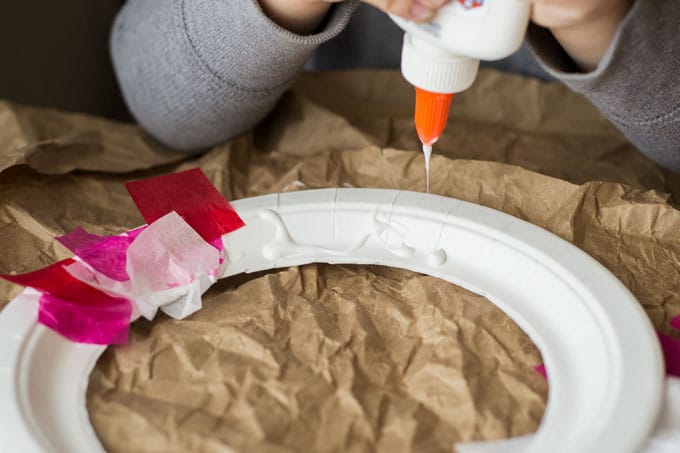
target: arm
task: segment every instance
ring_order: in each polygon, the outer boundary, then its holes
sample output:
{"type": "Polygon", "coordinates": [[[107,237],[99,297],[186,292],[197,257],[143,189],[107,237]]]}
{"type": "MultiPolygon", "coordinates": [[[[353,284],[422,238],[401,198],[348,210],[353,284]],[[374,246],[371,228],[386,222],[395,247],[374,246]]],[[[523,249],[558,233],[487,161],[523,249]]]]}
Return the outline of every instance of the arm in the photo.
{"type": "Polygon", "coordinates": [[[285,90],[290,87],[315,48],[341,31],[348,21],[357,1],[349,0],[334,6],[314,19],[324,23],[319,33],[303,36],[286,30],[267,17],[256,0],[129,0],[119,14],[112,33],[111,48],[115,70],[129,108],[142,126],[158,140],[175,149],[186,151],[202,149],[225,141],[253,127],[269,113],[285,90]]]}
{"type": "Polygon", "coordinates": [[[574,90],[584,95],[623,132],[632,143],[662,166],[680,173],[680,41],[677,36],[680,17],[680,3],[676,0],[638,1],[620,0],[601,0],[597,2],[590,0],[534,0],[533,23],[530,27],[528,37],[531,47],[546,70],[574,90]],[[580,4],[592,7],[581,14],[548,14],[551,2],[554,8],[562,7],[562,13],[570,6],[580,4]],[[607,6],[602,10],[592,5],[598,3],[607,6]],[[569,22],[567,15],[578,20],[569,22]],[[560,22],[560,17],[565,18],[565,22],[560,22]]]}

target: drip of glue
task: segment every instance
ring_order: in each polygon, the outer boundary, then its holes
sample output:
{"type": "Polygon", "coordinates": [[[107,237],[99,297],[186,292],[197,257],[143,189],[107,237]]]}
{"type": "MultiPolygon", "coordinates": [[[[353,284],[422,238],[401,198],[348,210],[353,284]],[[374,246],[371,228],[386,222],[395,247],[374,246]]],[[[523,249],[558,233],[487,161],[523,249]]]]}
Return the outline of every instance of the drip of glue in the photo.
{"type": "Polygon", "coordinates": [[[441,136],[447,123],[452,99],[454,95],[453,93],[437,93],[429,91],[416,87],[415,123],[416,130],[420,139],[425,160],[426,182],[427,191],[429,194],[429,181],[430,159],[432,151],[432,147],[438,140],[441,136]]]}
{"type": "Polygon", "coordinates": [[[416,87],[416,127],[422,143],[426,161],[426,171],[429,180],[429,156],[432,146],[441,135],[447,120],[452,94],[462,92],[471,86],[477,75],[480,60],[499,60],[516,52],[521,45],[528,26],[532,2],[528,0],[453,0],[446,2],[427,25],[392,15],[392,19],[404,30],[401,63],[402,74],[409,83],[416,87]]]}

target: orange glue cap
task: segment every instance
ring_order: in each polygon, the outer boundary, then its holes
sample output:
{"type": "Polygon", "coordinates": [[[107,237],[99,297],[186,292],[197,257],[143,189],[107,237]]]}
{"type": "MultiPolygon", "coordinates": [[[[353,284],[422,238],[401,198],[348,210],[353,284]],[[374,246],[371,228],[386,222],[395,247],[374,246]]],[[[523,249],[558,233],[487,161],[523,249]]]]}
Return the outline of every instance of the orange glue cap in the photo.
{"type": "Polygon", "coordinates": [[[424,90],[416,87],[415,120],[416,130],[421,141],[424,145],[431,146],[440,138],[447,123],[451,103],[454,93],[436,93],[424,90]]]}

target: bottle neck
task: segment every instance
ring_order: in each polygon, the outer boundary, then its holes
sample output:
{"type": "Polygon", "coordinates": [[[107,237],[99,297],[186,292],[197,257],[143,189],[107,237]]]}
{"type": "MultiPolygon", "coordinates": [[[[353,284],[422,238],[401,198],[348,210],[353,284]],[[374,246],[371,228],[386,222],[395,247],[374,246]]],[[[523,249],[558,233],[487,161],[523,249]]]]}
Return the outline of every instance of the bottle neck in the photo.
{"type": "Polygon", "coordinates": [[[411,32],[407,32],[404,36],[401,69],[406,80],[416,87],[435,93],[455,93],[463,91],[471,86],[477,75],[479,60],[453,54],[439,46],[435,42],[411,32]]]}

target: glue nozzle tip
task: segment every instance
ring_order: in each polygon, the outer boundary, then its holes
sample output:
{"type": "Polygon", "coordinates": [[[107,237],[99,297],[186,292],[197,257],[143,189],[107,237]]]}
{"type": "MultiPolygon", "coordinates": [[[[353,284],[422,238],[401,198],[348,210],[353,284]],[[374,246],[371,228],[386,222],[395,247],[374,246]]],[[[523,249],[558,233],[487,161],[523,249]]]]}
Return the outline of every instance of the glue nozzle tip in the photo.
{"type": "Polygon", "coordinates": [[[415,125],[419,138],[424,145],[431,145],[437,141],[442,134],[448,120],[449,110],[454,93],[436,93],[424,90],[416,87],[415,125]]]}

